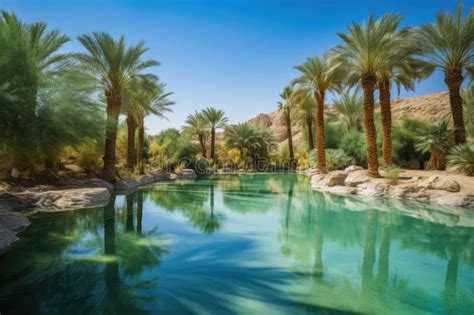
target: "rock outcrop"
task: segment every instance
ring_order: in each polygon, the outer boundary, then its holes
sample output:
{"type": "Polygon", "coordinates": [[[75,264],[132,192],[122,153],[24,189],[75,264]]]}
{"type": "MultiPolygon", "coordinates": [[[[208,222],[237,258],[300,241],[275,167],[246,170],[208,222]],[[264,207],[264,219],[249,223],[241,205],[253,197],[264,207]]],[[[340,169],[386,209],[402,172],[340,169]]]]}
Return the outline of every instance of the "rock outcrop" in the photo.
{"type": "Polygon", "coordinates": [[[455,180],[434,175],[424,178],[414,177],[401,180],[397,185],[391,185],[383,178],[372,178],[368,176],[366,170],[356,170],[350,169],[347,171],[335,171],[324,174],[315,174],[311,175],[311,185],[313,190],[341,195],[351,195],[355,194],[367,197],[385,197],[410,199],[423,202],[431,202],[442,206],[465,207],[474,207],[474,194],[461,190],[460,184],[455,180]]]}

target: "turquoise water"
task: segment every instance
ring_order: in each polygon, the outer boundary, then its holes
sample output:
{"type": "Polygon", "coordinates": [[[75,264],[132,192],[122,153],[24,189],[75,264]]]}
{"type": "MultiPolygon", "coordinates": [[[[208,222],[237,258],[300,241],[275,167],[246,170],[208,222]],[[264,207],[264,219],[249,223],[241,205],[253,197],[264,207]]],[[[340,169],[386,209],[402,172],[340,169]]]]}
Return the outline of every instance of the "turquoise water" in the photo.
{"type": "Polygon", "coordinates": [[[383,314],[474,314],[474,212],[458,211],[450,214],[432,209],[428,205],[380,199],[351,199],[324,195],[310,191],[307,178],[293,175],[246,175],[242,176],[228,176],[191,182],[156,184],[129,195],[115,197],[107,207],[56,213],[36,213],[31,216],[32,224],[21,233],[22,240],[0,257],[0,314],[93,314],[97,313],[138,314],[146,313],[175,314],[335,314],[358,313],[383,314]]]}

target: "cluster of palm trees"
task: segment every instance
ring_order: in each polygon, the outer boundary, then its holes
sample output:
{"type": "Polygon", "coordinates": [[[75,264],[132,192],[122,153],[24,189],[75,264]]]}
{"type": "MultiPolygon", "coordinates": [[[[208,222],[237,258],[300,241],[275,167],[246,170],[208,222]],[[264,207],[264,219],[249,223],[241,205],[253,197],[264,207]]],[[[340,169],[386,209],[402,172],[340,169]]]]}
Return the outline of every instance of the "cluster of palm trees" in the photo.
{"type": "MultiPolygon", "coordinates": [[[[158,77],[145,71],[152,67],[160,65],[158,61],[143,59],[148,49],[143,41],[133,45],[127,45],[124,35],[116,39],[104,32],[95,32],[78,36],[78,40],[86,51],[79,53],[61,53],[61,48],[71,39],[57,30],[48,31],[46,23],[24,23],[15,14],[2,11],[0,19],[0,48],[2,52],[0,63],[2,71],[0,79],[0,98],[9,99],[13,107],[9,109],[6,105],[1,108],[5,113],[0,121],[2,125],[2,138],[13,143],[7,143],[4,147],[11,147],[14,155],[22,155],[26,157],[34,155],[33,151],[27,149],[30,142],[34,142],[29,135],[34,134],[33,122],[37,120],[39,91],[41,87],[55,76],[66,71],[86,74],[89,81],[99,86],[106,104],[106,121],[103,178],[114,183],[116,172],[116,148],[117,132],[120,114],[127,115],[128,136],[128,153],[127,166],[131,170],[143,160],[144,126],[144,118],[151,114],[163,117],[173,103],[168,99],[171,94],[165,91],[165,84],[161,82],[158,77]],[[138,145],[135,149],[135,133],[138,128],[138,145]],[[5,130],[10,130],[12,134],[8,134],[5,130]]],[[[13,165],[23,157],[15,156],[13,165]]]]}
{"type": "MultiPolygon", "coordinates": [[[[455,14],[441,13],[436,16],[435,23],[412,28],[400,28],[402,16],[394,14],[386,14],[377,20],[371,15],[365,23],[354,23],[347,27],[347,33],[338,33],[342,43],[320,57],[308,58],[304,64],[294,67],[301,73],[281,95],[284,102],[279,107],[285,111],[285,117],[292,117],[288,114],[295,108],[299,109],[299,120],[306,120],[308,131],[312,128],[311,117],[315,114],[317,165],[318,172],[326,173],[326,159],[324,129],[324,118],[325,98],[328,93],[341,91],[346,87],[360,87],[363,92],[363,123],[366,137],[368,170],[368,174],[375,177],[379,176],[379,166],[377,146],[377,132],[374,121],[375,91],[379,92],[380,111],[382,126],[382,153],[383,163],[388,166],[393,164],[391,136],[392,123],[391,110],[391,88],[414,90],[416,82],[428,76],[436,69],[443,71],[449,93],[454,132],[455,144],[462,144],[466,142],[466,135],[461,95],[461,86],[465,76],[474,76],[474,9],[470,9],[467,15],[463,17],[463,8],[460,3],[455,14]]],[[[354,110],[355,115],[347,121],[348,125],[359,127],[360,118],[354,110]]],[[[355,104],[358,96],[347,94],[343,103],[355,104]]],[[[289,140],[290,152],[290,159],[294,159],[292,140],[289,140]]],[[[313,148],[313,135],[309,133],[309,149],[313,148]]],[[[341,101],[335,106],[345,106],[341,101]]],[[[287,132],[291,139],[291,129],[287,132]]],[[[291,128],[289,121],[286,128],[291,128]]]]}
{"type": "Polygon", "coordinates": [[[143,71],[160,63],[155,60],[144,60],[143,55],[148,49],[143,41],[127,47],[124,36],[115,39],[110,35],[104,32],[93,32],[95,33],[82,35],[77,38],[85,48],[87,52],[74,55],[85,70],[92,76],[96,78],[103,90],[105,97],[107,118],[105,140],[103,178],[108,181],[114,182],[116,177],[116,146],[119,115],[124,112],[127,116],[128,139],[127,160],[127,167],[132,171],[135,165],[140,164],[143,158],[144,128],[144,117],[151,114],[163,117],[165,113],[171,111],[170,106],[175,104],[167,99],[173,93],[166,93],[164,84],[159,82],[158,76],[143,71]],[[135,159],[135,134],[138,126],[139,131],[137,155],[135,159]]]}
{"type": "Polygon", "coordinates": [[[201,148],[201,153],[203,158],[208,158],[207,153],[207,143],[210,137],[210,159],[215,162],[216,158],[215,148],[216,140],[216,130],[227,127],[228,119],[223,111],[212,107],[208,107],[200,111],[197,111],[193,114],[188,115],[183,128],[184,133],[197,139],[201,148]]]}

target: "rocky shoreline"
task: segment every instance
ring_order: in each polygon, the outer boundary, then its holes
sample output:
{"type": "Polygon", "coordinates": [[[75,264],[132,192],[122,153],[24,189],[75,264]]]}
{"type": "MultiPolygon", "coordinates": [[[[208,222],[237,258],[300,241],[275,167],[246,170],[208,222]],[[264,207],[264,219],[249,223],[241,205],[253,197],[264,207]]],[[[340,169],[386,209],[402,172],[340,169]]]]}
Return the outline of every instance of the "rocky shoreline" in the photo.
{"type": "Polygon", "coordinates": [[[92,208],[105,206],[108,202],[112,193],[121,194],[139,187],[162,181],[171,181],[179,179],[188,180],[192,180],[196,178],[196,173],[192,170],[184,170],[179,174],[172,174],[161,172],[150,172],[135,179],[127,179],[118,181],[114,184],[96,178],[83,180],[70,178],[61,180],[53,186],[38,186],[30,188],[24,188],[6,189],[4,192],[0,191],[0,253],[10,246],[15,242],[19,240],[17,233],[30,224],[25,214],[26,212],[47,211],[63,211],[81,208],[92,208]]]}
{"type": "Polygon", "coordinates": [[[474,207],[474,179],[472,179],[473,185],[468,188],[451,178],[440,175],[433,175],[426,173],[430,176],[402,176],[397,184],[389,184],[385,178],[375,178],[367,176],[367,171],[358,166],[350,166],[344,170],[330,172],[326,174],[320,174],[315,171],[310,170],[307,174],[311,179],[311,186],[313,190],[326,193],[346,196],[353,195],[375,197],[400,198],[414,200],[422,202],[428,202],[442,206],[455,207],[474,207]]]}

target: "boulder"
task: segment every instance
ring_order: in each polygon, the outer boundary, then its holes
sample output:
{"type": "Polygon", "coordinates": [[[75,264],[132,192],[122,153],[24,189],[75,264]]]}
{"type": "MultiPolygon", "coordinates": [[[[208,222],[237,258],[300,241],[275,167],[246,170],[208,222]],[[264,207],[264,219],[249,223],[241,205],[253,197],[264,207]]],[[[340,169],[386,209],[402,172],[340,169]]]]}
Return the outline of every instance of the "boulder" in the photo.
{"type": "Polygon", "coordinates": [[[328,187],[323,191],[338,195],[350,195],[355,194],[357,193],[357,189],[355,187],[341,186],[336,186],[332,187],[328,187]]]}
{"type": "Polygon", "coordinates": [[[436,203],[440,205],[446,206],[465,207],[474,207],[474,195],[467,194],[461,193],[455,193],[453,194],[447,194],[436,197],[433,197],[431,200],[436,203]]]}
{"type": "Polygon", "coordinates": [[[363,169],[361,166],[355,165],[351,165],[344,169],[344,172],[349,173],[360,170],[364,170],[363,169]]]}
{"type": "Polygon", "coordinates": [[[82,188],[78,189],[57,190],[42,192],[28,192],[19,194],[29,199],[33,205],[42,208],[49,208],[70,209],[88,207],[101,206],[106,205],[110,197],[110,192],[105,188],[82,188]]]}
{"type": "Polygon", "coordinates": [[[162,176],[158,174],[147,174],[139,177],[138,181],[139,183],[139,185],[146,185],[151,184],[155,182],[159,181],[163,179],[163,176],[162,176]]]}
{"type": "Polygon", "coordinates": [[[115,184],[115,189],[118,190],[129,190],[137,188],[139,185],[140,187],[140,182],[134,179],[124,179],[126,180],[117,181],[115,184]]]}
{"type": "Polygon", "coordinates": [[[314,188],[322,186],[322,180],[325,178],[326,174],[322,174],[318,173],[311,176],[311,178],[310,183],[314,190],[314,188]]]}
{"type": "Polygon", "coordinates": [[[368,182],[371,178],[367,175],[367,171],[363,170],[357,170],[359,171],[354,171],[348,174],[343,183],[347,186],[355,187],[361,184],[368,182]]]}
{"type": "Polygon", "coordinates": [[[191,169],[183,169],[179,175],[178,176],[179,179],[189,180],[193,180],[196,179],[197,175],[195,171],[191,169]]]}
{"type": "Polygon", "coordinates": [[[0,228],[0,252],[1,252],[8,247],[13,243],[19,240],[19,239],[16,235],[16,233],[7,229],[0,228]]]}
{"type": "Polygon", "coordinates": [[[176,180],[178,177],[178,175],[174,173],[172,173],[169,175],[169,179],[172,180],[176,180]]]}
{"type": "Polygon", "coordinates": [[[366,196],[371,196],[375,197],[382,196],[384,195],[389,185],[385,183],[380,182],[368,181],[357,186],[357,190],[358,194],[366,196]]]}
{"type": "Polygon", "coordinates": [[[29,223],[28,219],[21,213],[17,212],[13,212],[4,210],[0,210],[0,229],[17,230],[27,226],[29,223]]]}
{"type": "Polygon", "coordinates": [[[433,175],[419,182],[419,186],[426,189],[441,190],[445,190],[451,192],[458,192],[460,191],[460,187],[459,183],[453,180],[448,178],[444,178],[434,175],[433,175]]]}
{"type": "Polygon", "coordinates": [[[339,186],[344,186],[344,182],[346,178],[349,174],[343,171],[332,171],[327,174],[321,182],[321,185],[328,187],[339,186]]]}

